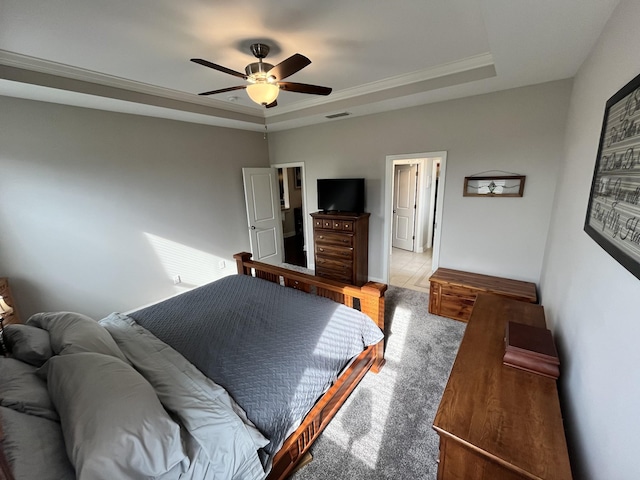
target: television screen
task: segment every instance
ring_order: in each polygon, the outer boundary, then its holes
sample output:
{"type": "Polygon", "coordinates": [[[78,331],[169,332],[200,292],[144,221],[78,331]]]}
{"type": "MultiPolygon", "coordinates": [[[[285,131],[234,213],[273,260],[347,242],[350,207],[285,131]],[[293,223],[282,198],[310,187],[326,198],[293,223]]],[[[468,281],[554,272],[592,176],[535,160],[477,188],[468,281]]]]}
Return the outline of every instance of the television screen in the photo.
{"type": "Polygon", "coordinates": [[[346,212],[363,213],[365,205],[365,187],[363,178],[350,179],[317,179],[318,208],[325,212],[333,211],[346,212]]]}

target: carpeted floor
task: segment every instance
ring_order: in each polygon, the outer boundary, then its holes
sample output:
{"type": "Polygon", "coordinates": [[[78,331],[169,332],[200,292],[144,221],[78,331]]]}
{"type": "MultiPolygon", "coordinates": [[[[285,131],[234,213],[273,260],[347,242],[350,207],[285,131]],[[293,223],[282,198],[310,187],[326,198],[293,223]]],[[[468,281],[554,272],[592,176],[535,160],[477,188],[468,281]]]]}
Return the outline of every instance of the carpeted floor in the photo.
{"type": "Polygon", "coordinates": [[[466,324],[428,313],[428,294],[397,287],[389,287],[386,297],[385,317],[387,342],[385,357],[387,362],[379,375],[368,373],[361,383],[311,449],[314,460],[290,478],[296,480],[368,479],[437,479],[438,436],[432,429],[433,420],[466,324]]]}

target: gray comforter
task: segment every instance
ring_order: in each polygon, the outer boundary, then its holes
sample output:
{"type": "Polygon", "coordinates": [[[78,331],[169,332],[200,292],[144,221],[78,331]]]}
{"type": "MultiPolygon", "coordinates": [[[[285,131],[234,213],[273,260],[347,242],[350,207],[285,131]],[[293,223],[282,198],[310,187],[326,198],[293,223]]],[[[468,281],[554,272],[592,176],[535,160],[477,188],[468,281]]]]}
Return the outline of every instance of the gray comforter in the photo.
{"type": "Polygon", "coordinates": [[[17,480],[77,478],[105,479],[122,478],[261,480],[272,456],[354,355],[383,338],[377,326],[364,314],[327,300],[246,276],[229,277],[128,315],[114,313],[99,322],[71,311],[34,314],[25,325],[13,328],[11,348],[15,358],[0,358],[0,418],[6,437],[3,448],[17,480]]]}
{"type": "Polygon", "coordinates": [[[236,274],[130,314],[133,319],[184,356],[208,377],[226,389],[260,431],[270,440],[262,456],[263,464],[279,449],[286,438],[297,426],[319,397],[328,389],[351,358],[359,354],[366,346],[375,344],[383,338],[382,332],[368,316],[324,298],[307,294],[266,281],[236,274]]]}

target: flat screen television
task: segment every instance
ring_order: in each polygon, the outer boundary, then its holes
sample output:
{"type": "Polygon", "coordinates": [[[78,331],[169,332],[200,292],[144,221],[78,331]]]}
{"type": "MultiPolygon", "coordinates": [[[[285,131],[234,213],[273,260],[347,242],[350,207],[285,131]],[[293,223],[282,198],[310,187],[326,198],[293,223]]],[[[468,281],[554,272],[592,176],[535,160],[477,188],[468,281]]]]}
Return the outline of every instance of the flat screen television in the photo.
{"type": "Polygon", "coordinates": [[[363,213],[365,205],[365,185],[364,178],[350,178],[346,179],[317,179],[318,208],[324,212],[329,212],[333,211],[342,212],[346,212],[363,213]]]}

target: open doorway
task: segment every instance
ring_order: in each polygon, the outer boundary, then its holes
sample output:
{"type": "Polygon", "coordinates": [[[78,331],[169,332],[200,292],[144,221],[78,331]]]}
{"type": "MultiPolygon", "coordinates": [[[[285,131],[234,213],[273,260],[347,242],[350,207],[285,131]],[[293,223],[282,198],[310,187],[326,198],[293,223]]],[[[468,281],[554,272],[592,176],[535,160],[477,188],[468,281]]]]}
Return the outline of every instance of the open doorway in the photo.
{"type": "Polygon", "coordinates": [[[388,284],[425,292],[429,291],[429,278],[438,265],[440,240],[440,231],[446,152],[431,152],[427,153],[387,156],[385,191],[385,254],[384,274],[388,284]]]}
{"type": "Polygon", "coordinates": [[[306,237],[307,214],[305,204],[304,165],[303,162],[272,165],[277,170],[280,190],[280,200],[282,223],[282,228],[284,240],[284,263],[304,268],[308,267],[308,257],[306,237]]]}

